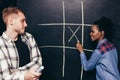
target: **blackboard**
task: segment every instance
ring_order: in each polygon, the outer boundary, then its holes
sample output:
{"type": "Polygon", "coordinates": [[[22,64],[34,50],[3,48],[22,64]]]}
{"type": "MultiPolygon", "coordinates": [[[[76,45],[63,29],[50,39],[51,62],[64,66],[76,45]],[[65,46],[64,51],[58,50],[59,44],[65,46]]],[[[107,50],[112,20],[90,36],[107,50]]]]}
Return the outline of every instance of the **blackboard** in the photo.
{"type": "MultiPolygon", "coordinates": [[[[33,34],[37,42],[41,52],[43,59],[43,64],[45,67],[45,71],[44,69],[43,74],[40,79],[41,80],[80,80],[82,74],[82,80],[96,80],[95,77],[95,70],[81,73],[82,72],[81,63],[79,55],[79,52],[76,50],[75,45],[78,39],[81,43],[82,43],[85,49],[86,54],[89,59],[90,56],[93,49],[94,51],[95,46],[96,45],[91,42],[89,35],[91,23],[96,20],[103,16],[107,16],[107,17],[111,18],[114,24],[114,33],[113,41],[115,44],[118,50],[118,57],[120,57],[120,30],[120,11],[119,13],[120,7],[119,5],[120,1],[118,0],[111,0],[113,1],[105,0],[83,0],[85,1],[79,0],[29,0],[31,1],[23,0],[18,0],[17,5],[20,8],[25,12],[27,20],[28,26],[27,31],[28,31],[33,34]]],[[[120,59],[119,58],[119,63],[120,63],[120,59]]],[[[119,65],[119,70],[120,68],[120,64],[119,65]]]]}
{"type": "Polygon", "coordinates": [[[12,6],[12,7],[16,7],[17,6],[16,2],[17,4],[17,0],[0,0],[0,36],[3,32],[4,30],[5,32],[5,26],[2,19],[2,10],[7,7],[12,6]]]}

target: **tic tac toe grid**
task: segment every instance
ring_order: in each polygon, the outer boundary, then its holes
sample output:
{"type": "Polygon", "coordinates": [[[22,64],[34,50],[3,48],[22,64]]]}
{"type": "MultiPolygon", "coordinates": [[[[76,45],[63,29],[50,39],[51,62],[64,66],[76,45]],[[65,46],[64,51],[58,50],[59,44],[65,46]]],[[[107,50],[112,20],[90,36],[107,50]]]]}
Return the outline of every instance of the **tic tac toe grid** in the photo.
{"type": "MultiPolygon", "coordinates": [[[[45,27],[52,26],[56,26],[54,27],[62,26],[63,27],[62,38],[63,36],[62,40],[63,38],[62,43],[62,45],[50,45],[40,46],[40,48],[50,48],[48,47],[57,48],[62,48],[63,52],[63,64],[62,71],[62,75],[64,78],[64,74],[65,60],[65,50],[68,49],[77,49],[74,47],[70,46],[66,46],[66,42],[67,44],[72,41],[73,38],[77,40],[75,41],[78,42],[79,40],[84,47],[84,31],[85,27],[89,27],[92,25],[90,24],[85,24],[84,21],[84,1],[82,0],[81,3],[81,15],[82,13],[81,17],[82,21],[81,24],[71,23],[66,23],[66,14],[67,14],[65,10],[66,8],[65,9],[65,4],[64,0],[62,0],[61,5],[62,3],[62,7],[63,19],[63,23],[52,23],[38,24],[40,27],[44,27],[47,26],[45,27]],[[69,32],[73,33],[68,37],[70,38],[67,38],[67,41],[65,36],[66,32],[66,28],[69,32]],[[80,33],[81,33],[81,36],[78,36],[75,34],[80,33]],[[75,25],[76,29],[72,30],[72,26],[73,28],[75,25]]],[[[81,72],[80,79],[82,80],[83,72],[83,67],[81,67],[81,72]]],[[[89,49],[85,49],[83,50],[92,52],[94,50],[89,49]]]]}

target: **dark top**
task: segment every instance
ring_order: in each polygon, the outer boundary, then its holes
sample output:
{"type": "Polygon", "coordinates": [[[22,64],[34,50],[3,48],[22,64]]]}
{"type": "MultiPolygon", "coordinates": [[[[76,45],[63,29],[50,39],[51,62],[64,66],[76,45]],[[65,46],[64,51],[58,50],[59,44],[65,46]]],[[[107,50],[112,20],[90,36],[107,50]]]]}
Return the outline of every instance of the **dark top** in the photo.
{"type": "Polygon", "coordinates": [[[19,40],[15,41],[16,46],[18,51],[20,61],[19,59],[19,66],[21,67],[25,65],[30,62],[30,55],[28,47],[24,42],[23,43],[19,34],[18,39],[19,40]]]}

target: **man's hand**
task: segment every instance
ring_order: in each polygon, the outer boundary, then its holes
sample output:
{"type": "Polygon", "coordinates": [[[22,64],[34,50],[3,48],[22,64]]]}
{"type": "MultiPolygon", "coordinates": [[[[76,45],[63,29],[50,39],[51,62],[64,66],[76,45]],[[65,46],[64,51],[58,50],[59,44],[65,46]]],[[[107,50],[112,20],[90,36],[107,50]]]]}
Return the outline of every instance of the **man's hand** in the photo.
{"type": "Polygon", "coordinates": [[[38,80],[42,73],[39,73],[33,70],[29,70],[31,71],[26,72],[24,78],[25,76],[25,80],[38,80]]]}

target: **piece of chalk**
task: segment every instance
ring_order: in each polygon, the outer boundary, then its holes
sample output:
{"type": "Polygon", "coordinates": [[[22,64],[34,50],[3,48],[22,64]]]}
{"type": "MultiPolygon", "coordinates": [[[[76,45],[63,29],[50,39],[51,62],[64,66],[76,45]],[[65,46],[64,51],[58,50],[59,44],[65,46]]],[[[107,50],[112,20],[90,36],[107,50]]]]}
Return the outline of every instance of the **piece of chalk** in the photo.
{"type": "Polygon", "coordinates": [[[44,68],[44,66],[42,66],[36,71],[40,73],[40,71],[41,73],[44,68]]]}
{"type": "Polygon", "coordinates": [[[81,41],[78,40],[77,42],[79,43],[81,41]]]}

